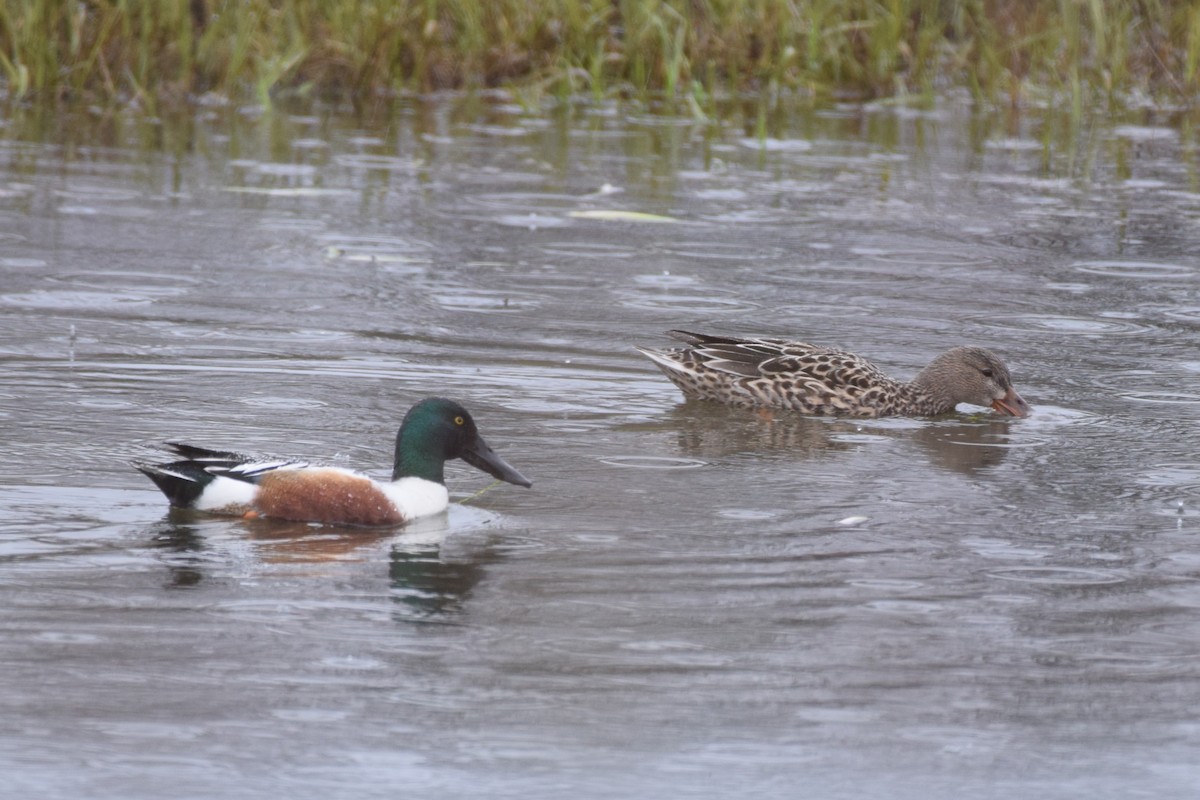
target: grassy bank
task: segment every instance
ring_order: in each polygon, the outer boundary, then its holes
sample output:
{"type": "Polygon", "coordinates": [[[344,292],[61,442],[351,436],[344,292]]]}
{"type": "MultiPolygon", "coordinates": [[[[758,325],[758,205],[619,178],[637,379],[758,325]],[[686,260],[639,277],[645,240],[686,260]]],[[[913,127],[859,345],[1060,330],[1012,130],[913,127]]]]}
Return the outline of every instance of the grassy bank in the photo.
{"type": "Polygon", "coordinates": [[[696,99],[733,91],[794,90],[820,95],[867,97],[933,93],[949,87],[966,87],[982,100],[1019,101],[1032,94],[1068,94],[1078,101],[1148,95],[1188,105],[1200,86],[1200,3],[1162,0],[667,0],[145,0],[6,0],[0,7],[0,73],[10,97],[54,97],[95,100],[139,100],[147,105],[179,101],[211,92],[239,101],[295,91],[360,102],[381,93],[514,85],[527,92],[665,95],[696,99]]]}

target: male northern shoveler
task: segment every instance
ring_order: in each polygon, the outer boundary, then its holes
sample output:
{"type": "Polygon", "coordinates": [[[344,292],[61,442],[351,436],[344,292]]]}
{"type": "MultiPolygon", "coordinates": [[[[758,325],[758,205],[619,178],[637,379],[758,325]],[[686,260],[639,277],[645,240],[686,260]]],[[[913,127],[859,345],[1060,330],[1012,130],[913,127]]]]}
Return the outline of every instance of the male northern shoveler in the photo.
{"type": "Polygon", "coordinates": [[[416,518],[440,512],[448,506],[449,494],[444,482],[444,463],[457,457],[501,480],[528,488],[532,483],[494,452],[482,439],[470,414],[460,404],[444,398],[427,398],[417,403],[407,413],[396,437],[394,467],[391,482],[379,482],[349,470],[332,467],[312,467],[306,462],[283,459],[266,459],[169,442],[168,448],[183,459],[159,465],[134,462],[134,466],[154,481],[173,506],[223,514],[301,521],[369,526],[402,525],[416,518]]]}
{"type": "Polygon", "coordinates": [[[790,409],[808,414],[876,417],[892,415],[931,416],[950,412],[960,402],[989,406],[1006,415],[1026,417],[1031,409],[1013,387],[1007,367],[994,353],[979,347],[957,347],[942,354],[907,384],[888,377],[872,363],[855,354],[816,345],[769,338],[741,338],[700,334],[673,329],[667,334],[690,345],[661,351],[639,347],[688,398],[713,400],[740,406],[790,409]]]}

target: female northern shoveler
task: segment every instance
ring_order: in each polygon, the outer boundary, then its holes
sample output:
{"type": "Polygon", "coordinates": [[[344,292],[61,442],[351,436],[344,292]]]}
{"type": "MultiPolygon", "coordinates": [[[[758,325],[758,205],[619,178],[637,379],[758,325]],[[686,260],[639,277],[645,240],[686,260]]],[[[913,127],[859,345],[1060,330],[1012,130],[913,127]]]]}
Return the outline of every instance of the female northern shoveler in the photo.
{"type": "Polygon", "coordinates": [[[444,463],[457,457],[501,480],[528,488],[532,483],[499,456],[482,439],[470,414],[459,403],[441,398],[428,398],[417,403],[407,412],[396,438],[394,466],[391,482],[379,482],[349,470],[331,467],[311,467],[305,462],[282,459],[267,459],[173,443],[167,446],[183,459],[163,464],[134,463],[135,467],[154,481],[173,506],[217,513],[251,517],[262,516],[287,520],[370,526],[406,524],[409,520],[443,511],[448,505],[448,491],[444,483],[444,463]]]}
{"type": "Polygon", "coordinates": [[[741,406],[789,409],[809,414],[872,417],[892,415],[929,416],[950,412],[960,402],[988,406],[1010,416],[1027,416],[1031,408],[1014,389],[1006,366],[993,352],[977,347],[957,347],[942,354],[908,383],[893,380],[867,360],[855,354],[810,344],[769,338],[742,338],[715,336],[672,330],[667,334],[690,345],[663,351],[640,348],[688,398],[714,400],[741,406]]]}

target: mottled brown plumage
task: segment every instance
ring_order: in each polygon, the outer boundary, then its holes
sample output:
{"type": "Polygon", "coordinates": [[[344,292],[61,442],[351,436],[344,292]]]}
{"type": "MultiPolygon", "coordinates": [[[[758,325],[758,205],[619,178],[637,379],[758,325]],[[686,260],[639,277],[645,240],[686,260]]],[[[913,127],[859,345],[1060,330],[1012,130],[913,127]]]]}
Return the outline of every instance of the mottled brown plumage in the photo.
{"type": "Polygon", "coordinates": [[[831,348],[779,339],[723,337],[674,330],[667,333],[690,346],[660,351],[638,347],[690,398],[718,401],[738,406],[789,409],[807,414],[870,417],[891,416],[931,416],[946,413],[962,402],[988,406],[1010,416],[1026,416],[1031,408],[1013,388],[1007,367],[994,353],[979,347],[959,347],[943,353],[910,382],[899,382],[859,355],[831,348]]]}

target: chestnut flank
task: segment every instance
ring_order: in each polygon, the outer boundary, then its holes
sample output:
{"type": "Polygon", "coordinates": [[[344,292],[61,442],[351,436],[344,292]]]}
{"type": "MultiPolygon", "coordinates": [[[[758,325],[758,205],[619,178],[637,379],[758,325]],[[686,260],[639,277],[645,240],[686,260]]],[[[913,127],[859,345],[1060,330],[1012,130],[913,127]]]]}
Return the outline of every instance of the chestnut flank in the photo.
{"type": "Polygon", "coordinates": [[[302,469],[270,472],[262,477],[254,505],[263,515],[278,519],[371,526],[396,525],[404,523],[405,519],[375,483],[367,478],[332,469],[302,469]]]}

